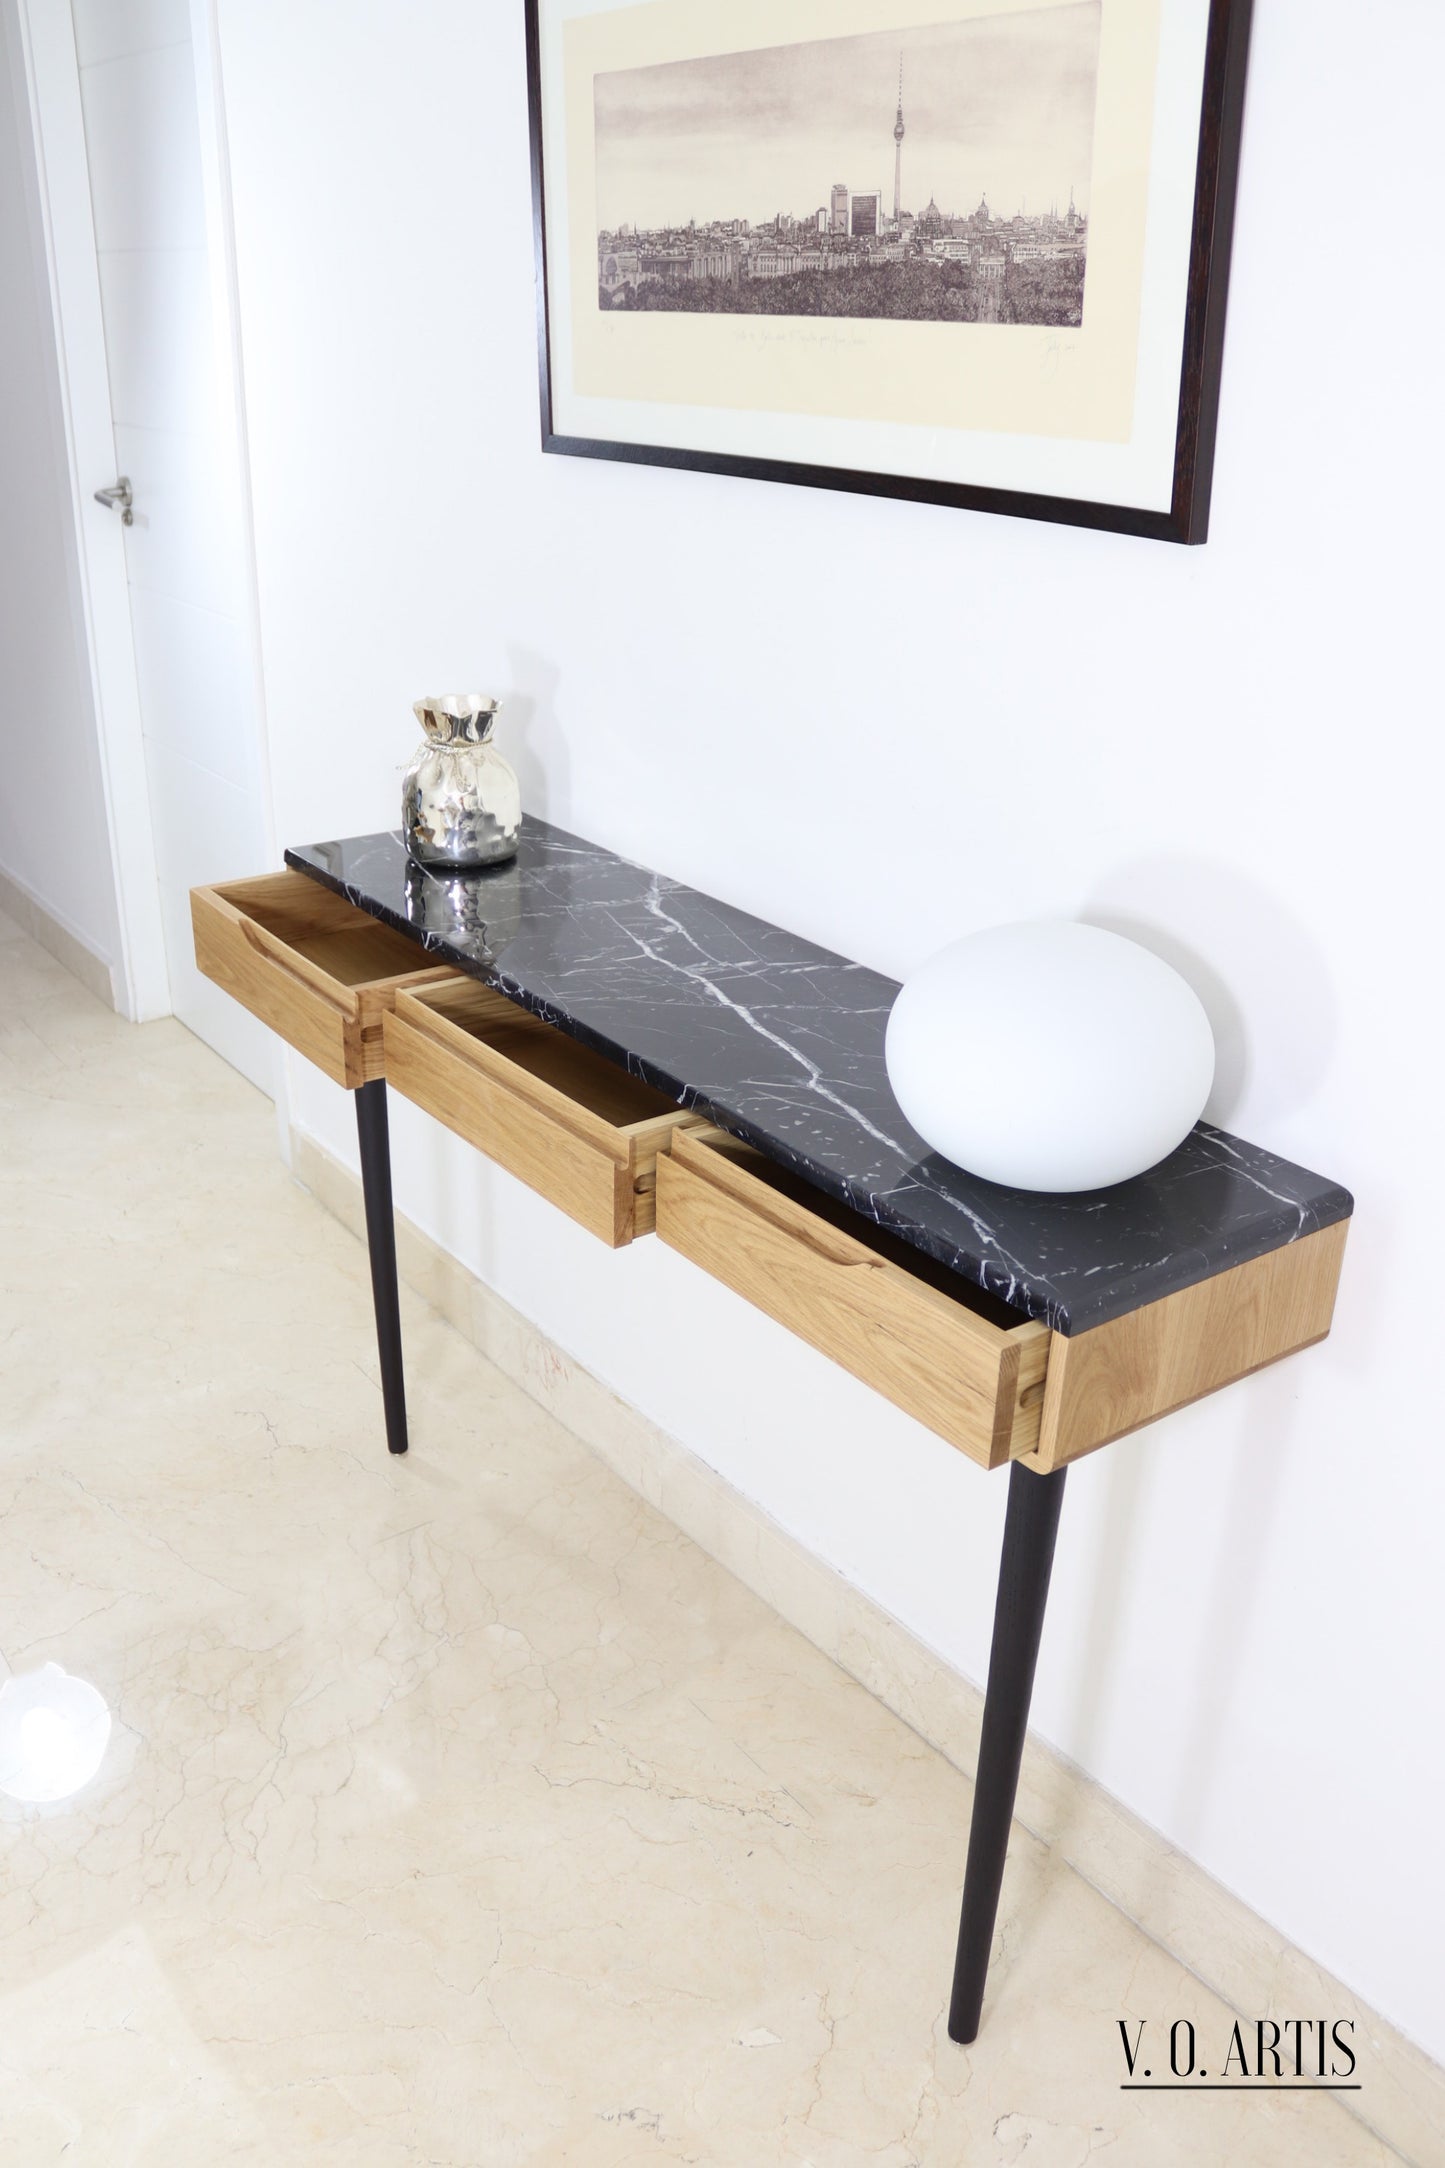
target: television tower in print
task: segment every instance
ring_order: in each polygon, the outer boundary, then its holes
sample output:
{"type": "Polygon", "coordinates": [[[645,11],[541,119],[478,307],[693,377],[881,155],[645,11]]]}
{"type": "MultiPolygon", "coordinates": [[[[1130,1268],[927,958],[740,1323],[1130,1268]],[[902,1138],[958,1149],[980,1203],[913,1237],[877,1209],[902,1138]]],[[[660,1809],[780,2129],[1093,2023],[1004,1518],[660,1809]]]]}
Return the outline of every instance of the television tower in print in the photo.
{"type": "Polygon", "coordinates": [[[902,101],[903,61],[900,54],[898,108],[894,136],[896,149],[895,166],[894,225],[899,222],[901,214],[901,160],[905,129],[902,101]]]}

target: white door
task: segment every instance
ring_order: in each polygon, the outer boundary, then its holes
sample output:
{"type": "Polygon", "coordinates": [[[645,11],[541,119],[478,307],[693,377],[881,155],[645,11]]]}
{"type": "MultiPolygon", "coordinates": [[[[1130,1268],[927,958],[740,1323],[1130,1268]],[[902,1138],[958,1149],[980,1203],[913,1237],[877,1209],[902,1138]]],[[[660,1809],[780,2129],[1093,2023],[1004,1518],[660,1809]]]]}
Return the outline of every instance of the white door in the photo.
{"type": "Polygon", "coordinates": [[[188,0],[71,0],[118,475],[95,475],[96,487],[127,477],[135,506],[124,542],[150,814],[172,1005],[181,1020],[266,1091],[273,1089],[273,1045],[263,1028],[195,971],[187,899],[192,886],[270,869],[250,581],[230,359],[227,265],[219,261],[215,174],[208,197],[188,0]]]}

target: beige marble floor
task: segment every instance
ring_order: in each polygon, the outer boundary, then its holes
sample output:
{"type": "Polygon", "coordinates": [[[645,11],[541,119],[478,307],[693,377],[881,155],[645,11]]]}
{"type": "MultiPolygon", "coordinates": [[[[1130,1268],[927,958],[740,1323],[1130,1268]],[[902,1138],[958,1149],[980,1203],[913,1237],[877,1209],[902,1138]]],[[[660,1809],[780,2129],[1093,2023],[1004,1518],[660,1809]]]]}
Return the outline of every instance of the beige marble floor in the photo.
{"type": "Polygon", "coordinates": [[[615,2168],[688,2161],[748,2168],[952,2168],[961,2163],[1118,2168],[1373,2168],[1394,2158],[1329,2096],[1123,2094],[1118,2019],[1193,2017],[1204,2040],[1228,2036],[1225,2009],[1077,1877],[1016,1829],[985,2031],[972,2051],[949,2044],[942,2020],[970,1790],[958,1773],[682,1537],[419,1303],[407,1303],[415,1451],[396,1464],[383,1451],[363,1251],[278,1165],[271,1108],[176,1024],[128,1028],[8,925],[0,947],[0,1648],[17,1670],[52,1656],[97,1681],[117,1714],[117,1735],[99,1779],[70,1809],[0,1811],[0,2162],[7,2168],[327,2168],[615,2168]]]}

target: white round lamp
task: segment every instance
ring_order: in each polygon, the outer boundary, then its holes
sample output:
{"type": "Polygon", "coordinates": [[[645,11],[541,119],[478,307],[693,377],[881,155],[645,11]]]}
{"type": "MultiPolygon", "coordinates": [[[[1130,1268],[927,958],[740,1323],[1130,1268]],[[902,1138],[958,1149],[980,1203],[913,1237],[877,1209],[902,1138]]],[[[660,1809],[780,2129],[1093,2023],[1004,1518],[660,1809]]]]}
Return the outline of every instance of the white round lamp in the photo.
{"type": "Polygon", "coordinates": [[[1149,950],[1108,931],[1077,923],[1047,922],[993,927],[952,943],[929,960],[904,984],[889,1018],[885,1052],[890,1083],[906,1118],[935,1151],[976,1175],[1014,1188],[1069,1193],[1110,1186],[1154,1167],[1183,1141],[1201,1114],[1214,1078],[1215,1044],[1204,1007],[1186,980],[1149,950]]]}
{"type": "Polygon", "coordinates": [[[99,1769],[111,1732],[111,1716],[103,1697],[91,1683],[67,1673],[60,1665],[50,1661],[38,1670],[10,1677],[0,1689],[0,1793],[25,1804],[51,1804],[68,1798],[88,1784],[99,1769]]]}

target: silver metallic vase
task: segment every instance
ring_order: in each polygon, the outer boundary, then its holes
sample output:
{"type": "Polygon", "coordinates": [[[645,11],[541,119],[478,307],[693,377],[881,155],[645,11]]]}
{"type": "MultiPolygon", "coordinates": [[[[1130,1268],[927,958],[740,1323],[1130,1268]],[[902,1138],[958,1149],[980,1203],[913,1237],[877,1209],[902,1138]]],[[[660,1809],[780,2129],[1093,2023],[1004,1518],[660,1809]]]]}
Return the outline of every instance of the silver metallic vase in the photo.
{"type": "Polygon", "coordinates": [[[411,855],[421,864],[472,868],[505,862],[516,856],[521,822],[520,790],[514,771],[489,740],[500,702],[478,694],[427,698],[414,704],[414,712],[428,735],[405,777],[403,789],[403,830],[411,855]]]}

